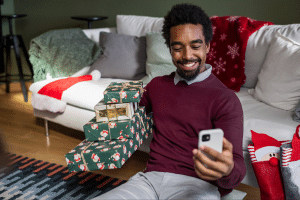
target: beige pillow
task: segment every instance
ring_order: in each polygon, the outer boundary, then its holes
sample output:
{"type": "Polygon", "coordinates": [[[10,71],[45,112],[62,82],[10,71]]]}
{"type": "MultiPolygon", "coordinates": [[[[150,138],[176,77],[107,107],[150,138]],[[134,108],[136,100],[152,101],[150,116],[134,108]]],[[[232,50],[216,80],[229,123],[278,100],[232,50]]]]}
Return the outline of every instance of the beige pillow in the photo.
{"type": "Polygon", "coordinates": [[[278,108],[291,111],[295,109],[300,99],[300,44],[297,43],[281,35],[277,32],[271,42],[262,68],[258,76],[258,81],[255,88],[248,91],[256,99],[272,106],[278,108]]]}

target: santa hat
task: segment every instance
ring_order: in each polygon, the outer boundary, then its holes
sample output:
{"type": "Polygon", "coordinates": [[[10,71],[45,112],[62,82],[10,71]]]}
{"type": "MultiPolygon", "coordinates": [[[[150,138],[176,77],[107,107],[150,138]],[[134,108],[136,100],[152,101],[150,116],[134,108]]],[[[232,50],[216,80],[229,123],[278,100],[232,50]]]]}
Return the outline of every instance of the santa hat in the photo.
{"type": "Polygon", "coordinates": [[[281,142],[275,139],[274,138],[262,133],[258,133],[252,130],[251,129],[252,137],[252,141],[254,145],[255,154],[257,161],[260,161],[263,156],[269,153],[279,153],[280,151],[281,142]]]}

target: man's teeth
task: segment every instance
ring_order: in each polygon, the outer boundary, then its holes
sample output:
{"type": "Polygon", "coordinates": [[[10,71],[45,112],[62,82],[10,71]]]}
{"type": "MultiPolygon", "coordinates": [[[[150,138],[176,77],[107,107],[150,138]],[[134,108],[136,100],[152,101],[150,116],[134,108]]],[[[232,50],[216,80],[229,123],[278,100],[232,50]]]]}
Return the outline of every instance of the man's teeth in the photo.
{"type": "Polygon", "coordinates": [[[195,63],[184,64],[185,67],[191,67],[196,63],[194,62],[195,63]]]}

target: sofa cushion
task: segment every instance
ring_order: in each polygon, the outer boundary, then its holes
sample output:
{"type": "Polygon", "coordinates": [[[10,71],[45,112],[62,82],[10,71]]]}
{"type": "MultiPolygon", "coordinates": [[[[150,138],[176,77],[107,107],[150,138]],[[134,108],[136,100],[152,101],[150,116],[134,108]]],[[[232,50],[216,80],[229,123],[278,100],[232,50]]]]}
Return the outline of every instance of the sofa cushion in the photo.
{"type": "Polygon", "coordinates": [[[252,34],[249,38],[246,50],[245,61],[245,69],[246,81],[243,87],[254,88],[256,84],[258,79],[258,75],[261,69],[270,43],[274,36],[277,31],[282,35],[296,42],[300,43],[300,24],[292,24],[288,25],[275,25],[265,26],[261,28],[257,31],[252,34]]]}
{"type": "Polygon", "coordinates": [[[292,120],[293,112],[291,111],[287,111],[270,106],[253,98],[247,91],[248,89],[242,86],[240,91],[236,93],[241,102],[243,110],[244,116],[244,127],[243,146],[243,150],[248,151],[247,147],[251,142],[251,130],[260,133],[264,133],[280,141],[287,140],[291,140],[296,129],[296,127],[300,124],[292,120]]]}
{"type": "Polygon", "coordinates": [[[265,103],[280,109],[289,110],[294,110],[300,99],[300,69],[299,65],[300,61],[300,44],[297,43],[277,33],[271,42],[264,62],[261,71],[258,76],[258,81],[255,89],[251,89],[250,91],[254,98],[265,103]]]}
{"type": "Polygon", "coordinates": [[[139,37],[141,36],[145,36],[147,32],[158,32],[162,31],[163,21],[164,23],[164,18],[154,17],[143,16],[127,15],[117,15],[116,20],[117,29],[117,33],[121,34],[125,34],[139,37]]]}
{"type": "Polygon", "coordinates": [[[123,79],[136,80],[140,79],[146,75],[145,62],[146,64],[146,36],[141,37],[131,36],[122,34],[101,32],[100,35],[100,45],[103,50],[103,53],[91,66],[89,73],[95,70],[99,70],[101,73],[101,77],[106,78],[118,78],[123,79]]]}
{"type": "Polygon", "coordinates": [[[146,42],[147,44],[146,49],[147,55],[146,68],[146,72],[147,76],[146,76],[142,79],[144,84],[144,85],[148,84],[151,80],[152,79],[157,76],[167,75],[176,70],[176,67],[173,65],[171,55],[169,49],[166,45],[165,43],[165,39],[163,37],[161,32],[150,32],[146,34],[146,42]]]}

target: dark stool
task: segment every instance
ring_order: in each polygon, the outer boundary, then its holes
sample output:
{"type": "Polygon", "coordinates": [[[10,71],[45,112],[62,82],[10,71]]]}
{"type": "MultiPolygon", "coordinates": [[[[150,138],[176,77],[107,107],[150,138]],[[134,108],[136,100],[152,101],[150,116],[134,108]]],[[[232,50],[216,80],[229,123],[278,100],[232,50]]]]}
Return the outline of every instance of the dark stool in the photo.
{"type": "Polygon", "coordinates": [[[92,22],[95,21],[103,20],[109,18],[106,16],[75,16],[71,17],[72,19],[79,20],[87,21],[88,23],[88,29],[91,29],[92,27],[92,22]]]}
{"type": "Polygon", "coordinates": [[[17,18],[19,18],[27,16],[26,14],[15,14],[13,15],[2,15],[2,18],[8,19],[9,25],[9,35],[4,36],[5,45],[6,51],[6,60],[4,81],[0,81],[1,82],[6,82],[6,92],[9,93],[9,83],[11,82],[10,77],[15,76],[19,76],[21,84],[23,96],[24,96],[24,101],[28,103],[28,95],[25,83],[26,80],[32,80],[33,76],[33,68],[29,60],[29,56],[24,43],[23,39],[21,35],[14,35],[13,32],[12,23],[12,19],[17,18]],[[11,63],[11,47],[13,47],[15,54],[18,69],[19,73],[18,75],[11,75],[8,68],[8,64],[11,63]],[[20,54],[20,50],[21,48],[24,54],[30,70],[31,71],[31,75],[25,75],[23,74],[22,65],[20,54]],[[28,77],[26,76],[30,76],[30,79],[24,79],[24,77],[28,77]]]}

